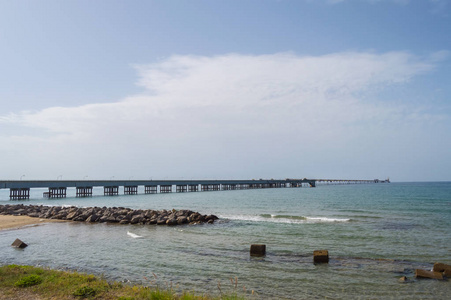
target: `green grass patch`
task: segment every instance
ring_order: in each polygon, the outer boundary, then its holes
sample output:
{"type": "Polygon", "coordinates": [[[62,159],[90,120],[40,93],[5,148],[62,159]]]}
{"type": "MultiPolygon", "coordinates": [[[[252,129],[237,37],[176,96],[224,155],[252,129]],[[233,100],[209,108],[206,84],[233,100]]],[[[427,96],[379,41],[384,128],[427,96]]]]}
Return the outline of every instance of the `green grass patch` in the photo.
{"type": "Polygon", "coordinates": [[[39,275],[34,274],[30,274],[32,275],[25,276],[18,280],[14,285],[18,287],[27,287],[40,284],[43,280],[42,279],[39,275]]]}
{"type": "Polygon", "coordinates": [[[206,295],[200,295],[193,292],[176,292],[170,286],[163,290],[159,287],[148,287],[139,285],[131,286],[116,282],[109,282],[104,279],[92,275],[82,274],[75,272],[67,272],[29,266],[11,265],[6,266],[0,266],[0,289],[3,296],[15,298],[20,295],[32,298],[71,300],[77,299],[127,300],[219,300],[232,299],[236,300],[253,299],[252,295],[249,297],[236,295],[236,283],[234,292],[228,294],[221,291],[221,295],[217,297],[213,297],[206,295]]]}

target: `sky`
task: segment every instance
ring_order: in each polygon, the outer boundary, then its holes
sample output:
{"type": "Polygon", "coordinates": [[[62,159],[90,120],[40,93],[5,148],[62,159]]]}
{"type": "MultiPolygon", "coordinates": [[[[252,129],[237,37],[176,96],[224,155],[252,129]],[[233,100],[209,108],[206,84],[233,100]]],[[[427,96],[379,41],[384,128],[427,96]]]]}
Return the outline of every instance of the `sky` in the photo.
{"type": "Polygon", "coordinates": [[[261,178],[384,179],[388,177],[393,181],[451,181],[451,0],[239,0],[220,1],[178,0],[116,1],[0,0],[0,180],[77,179],[256,179],[261,178]]]}

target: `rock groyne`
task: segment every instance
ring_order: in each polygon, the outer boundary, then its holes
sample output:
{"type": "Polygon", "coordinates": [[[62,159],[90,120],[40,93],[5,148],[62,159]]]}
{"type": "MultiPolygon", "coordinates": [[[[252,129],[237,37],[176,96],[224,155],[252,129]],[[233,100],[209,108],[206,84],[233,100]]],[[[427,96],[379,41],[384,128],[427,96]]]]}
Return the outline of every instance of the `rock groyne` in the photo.
{"type": "Polygon", "coordinates": [[[136,210],[122,207],[88,207],[84,208],[72,206],[71,207],[32,205],[16,204],[18,205],[0,205],[0,215],[15,215],[26,216],[45,219],[52,219],[67,220],[94,223],[95,222],[101,223],[104,222],[110,223],[129,224],[162,225],[172,225],[195,224],[207,223],[211,224],[219,218],[214,215],[205,215],[189,210],[144,210],[140,209],[136,210]]]}

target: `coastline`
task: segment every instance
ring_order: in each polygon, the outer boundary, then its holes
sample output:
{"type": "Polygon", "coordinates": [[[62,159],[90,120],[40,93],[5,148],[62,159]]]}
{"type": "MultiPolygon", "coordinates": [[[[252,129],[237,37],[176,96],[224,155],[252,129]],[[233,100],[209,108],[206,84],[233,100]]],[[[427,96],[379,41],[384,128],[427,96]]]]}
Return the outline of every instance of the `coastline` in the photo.
{"type": "Polygon", "coordinates": [[[0,231],[7,230],[17,229],[21,228],[25,226],[37,226],[44,223],[55,222],[66,222],[63,220],[45,219],[35,218],[27,216],[4,215],[0,215],[0,231]]]}

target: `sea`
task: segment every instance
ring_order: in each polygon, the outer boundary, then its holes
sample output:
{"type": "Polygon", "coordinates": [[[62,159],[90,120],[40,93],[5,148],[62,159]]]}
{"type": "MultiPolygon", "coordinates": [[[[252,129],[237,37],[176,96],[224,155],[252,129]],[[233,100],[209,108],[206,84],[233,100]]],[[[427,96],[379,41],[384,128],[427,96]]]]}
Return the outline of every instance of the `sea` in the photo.
{"type": "Polygon", "coordinates": [[[188,209],[202,213],[217,215],[220,219],[213,224],[175,226],[98,224],[79,222],[45,223],[40,225],[0,231],[0,264],[24,264],[89,273],[129,284],[137,284],[212,295],[235,294],[253,299],[451,299],[451,280],[415,279],[415,269],[431,270],[435,262],[451,264],[451,182],[426,182],[322,185],[315,187],[258,189],[160,194],[145,194],[140,188],[137,195],[103,196],[103,188],[94,188],[94,197],[76,199],[74,190],[68,189],[67,199],[47,199],[42,196],[46,189],[32,189],[30,200],[9,201],[9,190],[0,190],[0,204],[20,203],[36,205],[89,207],[128,207],[134,209],[188,209]],[[328,250],[330,259],[329,264],[313,264],[314,250],[328,250]],[[267,253],[264,257],[251,257],[249,253],[251,244],[265,244],[267,253]],[[9,246],[18,237],[30,246],[22,250],[9,246]],[[409,279],[405,283],[399,280],[403,275],[409,279]]]}

